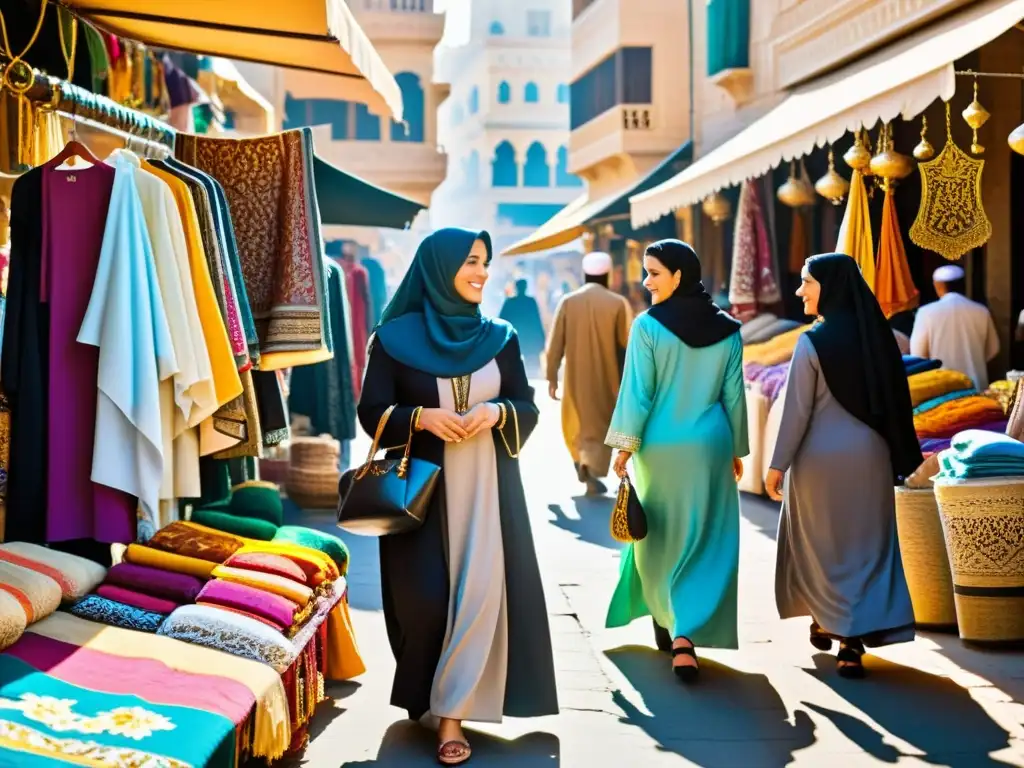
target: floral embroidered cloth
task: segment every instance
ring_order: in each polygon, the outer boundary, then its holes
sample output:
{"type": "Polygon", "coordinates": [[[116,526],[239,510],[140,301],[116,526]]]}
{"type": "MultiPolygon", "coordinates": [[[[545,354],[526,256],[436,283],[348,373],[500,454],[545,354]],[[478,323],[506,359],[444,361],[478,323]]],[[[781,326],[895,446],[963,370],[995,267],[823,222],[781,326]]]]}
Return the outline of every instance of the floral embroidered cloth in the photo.
{"type": "Polygon", "coordinates": [[[758,307],[769,306],[780,301],[781,294],[773,268],[773,261],[761,196],[755,181],[749,180],[742,185],[737,209],[733,243],[733,251],[729,292],[729,299],[735,315],[741,319],[750,319],[756,314],[758,307]]]}

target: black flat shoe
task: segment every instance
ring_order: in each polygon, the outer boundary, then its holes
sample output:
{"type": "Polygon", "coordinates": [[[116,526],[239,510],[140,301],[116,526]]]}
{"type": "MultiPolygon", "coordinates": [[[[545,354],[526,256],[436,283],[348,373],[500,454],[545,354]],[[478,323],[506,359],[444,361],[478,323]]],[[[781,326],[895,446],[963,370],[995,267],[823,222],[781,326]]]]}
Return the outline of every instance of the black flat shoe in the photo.
{"type": "Polygon", "coordinates": [[[679,680],[687,684],[695,682],[699,675],[699,661],[691,640],[690,642],[688,638],[676,638],[685,640],[692,644],[688,647],[672,647],[671,651],[673,659],[678,656],[688,656],[694,659],[697,663],[693,666],[687,665],[677,665],[673,664],[672,668],[674,673],[679,680]]]}
{"type": "Polygon", "coordinates": [[[849,643],[845,642],[841,643],[837,658],[837,674],[846,679],[861,679],[865,677],[866,671],[863,665],[862,658],[865,652],[862,644],[858,641],[849,643]]]}
{"type": "Polygon", "coordinates": [[[821,632],[821,628],[817,623],[812,621],[810,628],[809,640],[812,646],[818,650],[824,652],[829,652],[832,647],[832,639],[821,632]]]}

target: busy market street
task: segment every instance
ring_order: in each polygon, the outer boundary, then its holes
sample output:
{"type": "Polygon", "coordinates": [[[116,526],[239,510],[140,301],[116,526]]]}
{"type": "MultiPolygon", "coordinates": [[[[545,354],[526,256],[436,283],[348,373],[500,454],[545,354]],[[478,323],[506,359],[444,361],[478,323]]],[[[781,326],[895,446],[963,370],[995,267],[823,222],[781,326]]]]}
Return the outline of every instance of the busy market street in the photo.
{"type": "MultiPolygon", "coordinates": [[[[620,547],[609,535],[608,520],[614,497],[583,498],[561,443],[557,406],[538,390],[541,424],[523,453],[523,472],[551,622],[562,714],[538,720],[510,720],[499,728],[471,726],[475,756],[481,765],[510,768],[604,765],[724,768],[781,768],[786,765],[855,768],[885,765],[975,768],[1024,765],[1024,671],[1019,653],[965,649],[955,635],[928,633],[866,661],[872,675],[866,682],[836,679],[831,657],[816,653],[806,640],[806,621],[779,622],[772,592],[778,505],[746,494],[742,501],[739,651],[707,651],[707,671],[695,690],[682,686],[669,673],[667,656],[654,650],[650,621],[638,621],[627,630],[604,630],[605,614],[618,569],[620,547]]],[[[344,536],[351,550],[350,599],[360,649],[369,671],[353,682],[334,685],[328,691],[334,702],[317,715],[311,729],[314,738],[301,765],[406,768],[432,765],[431,734],[404,719],[404,712],[387,705],[394,666],[381,613],[376,539],[344,536]]],[[[306,514],[303,523],[336,530],[333,516],[306,514]]],[[[361,456],[365,439],[352,449],[361,456]]]]}

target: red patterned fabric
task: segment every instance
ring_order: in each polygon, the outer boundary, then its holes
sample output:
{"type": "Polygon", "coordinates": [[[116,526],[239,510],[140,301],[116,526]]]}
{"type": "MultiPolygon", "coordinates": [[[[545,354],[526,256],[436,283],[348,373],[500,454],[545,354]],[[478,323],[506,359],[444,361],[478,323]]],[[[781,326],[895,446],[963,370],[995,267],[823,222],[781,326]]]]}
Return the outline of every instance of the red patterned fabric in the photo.
{"type": "Polygon", "coordinates": [[[270,574],[290,579],[304,585],[308,585],[309,581],[306,573],[295,561],[282,555],[263,552],[247,552],[234,554],[225,564],[230,567],[270,574]]]}
{"type": "Polygon", "coordinates": [[[729,291],[729,299],[734,316],[744,321],[754,316],[759,308],[774,304],[781,300],[781,294],[773,268],[772,256],[761,197],[755,181],[749,180],[742,185],[736,217],[729,291]]]}
{"type": "Polygon", "coordinates": [[[369,294],[369,278],[366,269],[361,265],[342,259],[340,262],[346,276],[346,287],[350,308],[351,330],[353,347],[352,355],[355,398],[359,398],[367,360],[367,349],[370,330],[368,322],[369,294]]]}

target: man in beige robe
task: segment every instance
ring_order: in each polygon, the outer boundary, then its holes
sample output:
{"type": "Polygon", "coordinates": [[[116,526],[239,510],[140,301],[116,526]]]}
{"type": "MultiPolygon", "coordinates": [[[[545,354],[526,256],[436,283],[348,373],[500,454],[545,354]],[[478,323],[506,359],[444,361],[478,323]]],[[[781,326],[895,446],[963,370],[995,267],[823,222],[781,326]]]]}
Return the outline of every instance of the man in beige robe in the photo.
{"type": "Polygon", "coordinates": [[[547,377],[551,399],[558,400],[558,374],[564,357],[565,363],[562,421],[564,439],[574,462],[579,480],[586,483],[588,495],[601,495],[608,489],[598,480],[608,474],[612,451],[604,444],[619,390],[623,357],[633,313],[627,300],[607,288],[613,261],[608,254],[596,252],[587,255],[582,262],[586,284],[562,298],[556,310],[546,352],[547,377]]]}

